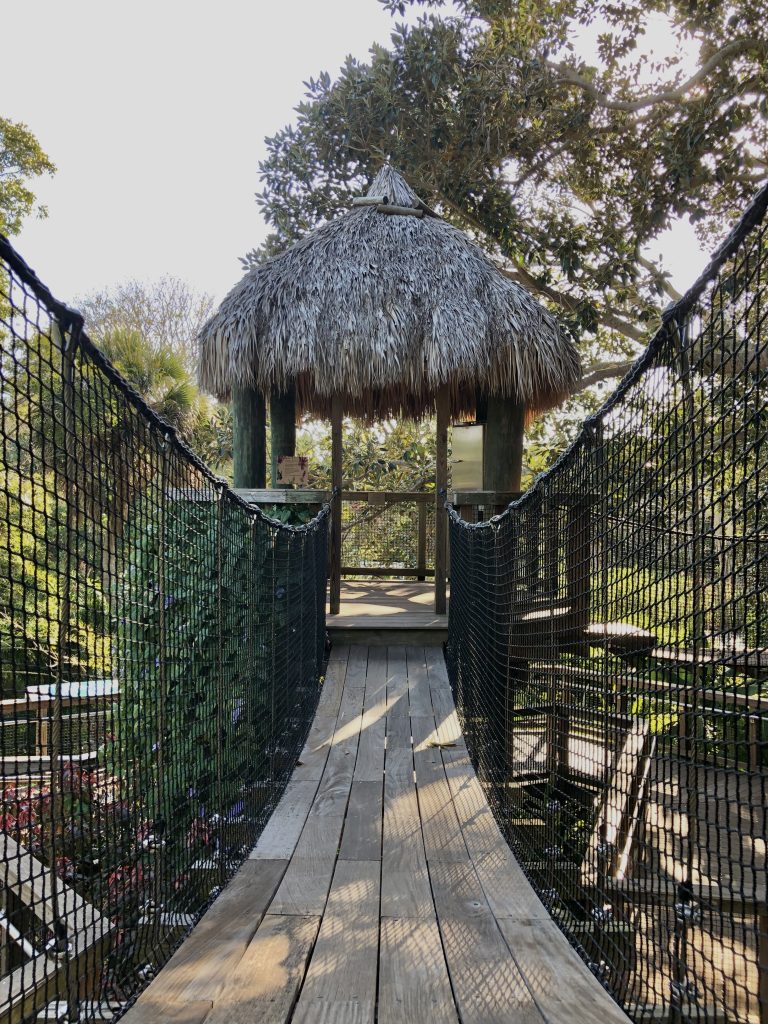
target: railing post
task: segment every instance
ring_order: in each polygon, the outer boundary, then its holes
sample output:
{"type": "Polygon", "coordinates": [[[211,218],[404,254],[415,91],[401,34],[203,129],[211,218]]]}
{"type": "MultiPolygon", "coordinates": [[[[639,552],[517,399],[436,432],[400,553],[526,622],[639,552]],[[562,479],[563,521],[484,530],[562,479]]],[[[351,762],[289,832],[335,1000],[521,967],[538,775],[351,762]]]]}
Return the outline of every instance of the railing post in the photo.
{"type": "Polygon", "coordinates": [[[335,394],[332,398],[331,421],[332,445],[332,487],[336,493],[332,504],[331,515],[330,575],[329,588],[330,593],[329,610],[332,615],[339,613],[340,605],[342,546],[341,526],[342,522],[342,463],[343,447],[342,443],[343,411],[341,396],[335,394]]]}
{"type": "Polygon", "coordinates": [[[225,486],[222,482],[218,489],[216,527],[216,586],[217,608],[217,659],[216,684],[216,742],[215,746],[216,768],[216,796],[219,818],[218,849],[218,866],[219,884],[223,887],[226,882],[227,873],[226,856],[225,814],[223,790],[224,758],[223,743],[225,685],[224,680],[224,630],[223,585],[223,546],[225,486]]]}
{"type": "Polygon", "coordinates": [[[418,515],[417,556],[417,568],[418,574],[417,578],[419,582],[423,582],[426,578],[426,560],[427,538],[427,504],[423,501],[417,501],[418,515]]]}
{"type": "MultiPolygon", "coordinates": [[[[58,614],[57,649],[58,662],[52,707],[48,751],[49,759],[51,824],[48,848],[51,898],[53,914],[52,929],[54,933],[52,952],[66,962],[69,958],[69,945],[65,922],[61,919],[59,910],[56,836],[63,827],[63,801],[62,696],[65,666],[69,657],[68,651],[72,602],[73,553],[76,547],[76,500],[75,485],[77,469],[74,447],[75,424],[74,387],[75,358],[79,335],[79,327],[72,327],[68,332],[57,320],[51,326],[52,340],[61,347],[62,400],[64,443],[65,544],[63,554],[60,549],[57,560],[57,575],[60,591],[58,614]]],[[[66,974],[67,1013],[75,1020],[78,1016],[78,979],[69,969],[66,974]]]]}
{"type": "Polygon", "coordinates": [[[447,516],[444,508],[448,479],[447,440],[449,412],[449,389],[447,383],[438,390],[436,401],[436,457],[435,490],[436,513],[435,528],[435,591],[434,606],[436,614],[445,614],[447,606],[446,593],[447,527],[447,516]]]}

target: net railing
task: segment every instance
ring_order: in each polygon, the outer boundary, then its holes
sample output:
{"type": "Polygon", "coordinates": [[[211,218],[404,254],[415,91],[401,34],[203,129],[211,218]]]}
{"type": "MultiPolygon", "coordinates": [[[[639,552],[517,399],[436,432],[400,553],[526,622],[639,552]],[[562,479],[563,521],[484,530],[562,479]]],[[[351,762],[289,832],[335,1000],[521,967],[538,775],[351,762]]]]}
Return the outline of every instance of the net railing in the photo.
{"type": "Polygon", "coordinates": [[[500,516],[474,526],[450,509],[451,595],[447,657],[452,685],[472,756],[505,835],[552,916],[596,974],[634,1021],[768,1022],[768,917],[766,913],[766,804],[768,774],[768,230],[764,222],[768,190],[762,191],[694,287],[664,314],[661,328],[626,379],[558,462],[500,516]]]}
{"type": "Polygon", "coordinates": [[[429,492],[399,492],[350,491],[342,493],[341,537],[342,541],[342,576],[353,579],[370,577],[415,579],[422,581],[434,575],[435,523],[435,495],[429,492]]]}
{"type": "Polygon", "coordinates": [[[118,1016],[160,968],[252,848],[297,760],[319,697],[325,653],[325,602],[328,523],[327,507],[306,526],[286,527],[245,503],[207,468],[128,385],[87,337],[80,316],[56,301],[6,241],[0,236],[0,698],[0,796],[0,1022],[108,1020],[118,1016]]]}

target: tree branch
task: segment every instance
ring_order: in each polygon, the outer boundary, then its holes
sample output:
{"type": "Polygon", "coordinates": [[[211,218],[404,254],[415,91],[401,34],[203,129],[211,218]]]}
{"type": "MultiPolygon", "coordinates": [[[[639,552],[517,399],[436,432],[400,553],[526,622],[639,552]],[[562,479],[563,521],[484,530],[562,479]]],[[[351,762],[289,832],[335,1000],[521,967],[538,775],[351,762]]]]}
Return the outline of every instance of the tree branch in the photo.
{"type": "Polygon", "coordinates": [[[665,293],[674,301],[678,301],[682,298],[682,294],[677,291],[669,281],[658,269],[653,263],[640,254],[637,254],[637,260],[640,265],[653,276],[654,280],[658,282],[664,289],[665,293]]]}
{"type": "MultiPolygon", "coordinates": [[[[581,300],[540,282],[522,266],[517,265],[513,268],[498,266],[499,271],[505,276],[532,291],[547,298],[565,312],[576,314],[581,300]]],[[[646,336],[645,332],[605,306],[597,313],[601,323],[636,341],[643,341],[646,336]]],[[[439,199],[467,224],[483,235],[488,235],[488,231],[480,221],[446,196],[442,190],[438,190],[439,199]]]]}
{"type": "Polygon", "coordinates": [[[607,363],[590,367],[582,376],[580,380],[571,391],[572,396],[578,394],[587,388],[603,381],[624,376],[632,367],[634,360],[628,360],[619,362],[607,363]]]}
{"type": "Polygon", "coordinates": [[[565,65],[547,61],[546,66],[561,77],[563,82],[578,87],[590,95],[596,103],[604,108],[629,112],[635,112],[660,103],[678,103],[692,89],[706,79],[709,74],[724,60],[746,53],[753,52],[764,57],[768,52],[768,43],[755,38],[746,38],[732,41],[726,44],[708,59],[694,75],[680,85],[668,88],[659,93],[641,96],[633,100],[612,99],[587,78],[565,65]]]}

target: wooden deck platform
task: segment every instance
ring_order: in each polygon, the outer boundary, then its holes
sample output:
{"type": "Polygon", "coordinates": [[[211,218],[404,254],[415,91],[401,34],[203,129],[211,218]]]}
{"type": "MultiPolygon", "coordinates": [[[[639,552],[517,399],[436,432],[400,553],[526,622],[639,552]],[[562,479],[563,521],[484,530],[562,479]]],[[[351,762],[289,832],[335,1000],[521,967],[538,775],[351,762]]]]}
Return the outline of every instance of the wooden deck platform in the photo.
{"type": "Polygon", "coordinates": [[[575,1024],[617,1024],[628,1020],[562,936],[531,888],[500,833],[470,763],[456,717],[442,654],[437,647],[337,645],[333,650],[316,718],[293,778],[251,857],[175,955],[123,1019],[128,1024],[287,1024],[575,1024]]]}
{"type": "Polygon", "coordinates": [[[326,624],[332,640],[338,644],[392,645],[401,643],[437,645],[447,640],[448,616],[434,613],[434,584],[430,582],[375,580],[371,581],[346,581],[342,582],[340,614],[327,616],[326,624]]]}

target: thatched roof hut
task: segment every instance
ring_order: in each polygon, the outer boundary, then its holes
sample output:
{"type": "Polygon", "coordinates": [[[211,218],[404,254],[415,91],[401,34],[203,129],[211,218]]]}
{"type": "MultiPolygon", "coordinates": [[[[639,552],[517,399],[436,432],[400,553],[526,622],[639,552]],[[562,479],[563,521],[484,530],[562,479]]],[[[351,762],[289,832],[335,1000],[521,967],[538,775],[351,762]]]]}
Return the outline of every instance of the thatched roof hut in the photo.
{"type": "Polygon", "coordinates": [[[235,388],[252,388],[264,394],[296,388],[296,410],[327,418],[333,395],[341,396],[344,413],[369,419],[391,415],[419,416],[433,410],[436,390],[449,384],[452,417],[474,416],[478,392],[522,402],[531,413],[553,406],[567,394],[580,375],[577,349],[553,317],[522,288],[504,276],[476,243],[428,209],[398,173],[385,165],[377,175],[365,200],[355,200],[350,210],[306,236],[289,249],[250,271],[232,290],[201,332],[200,376],[203,387],[224,398],[235,388]]]}

